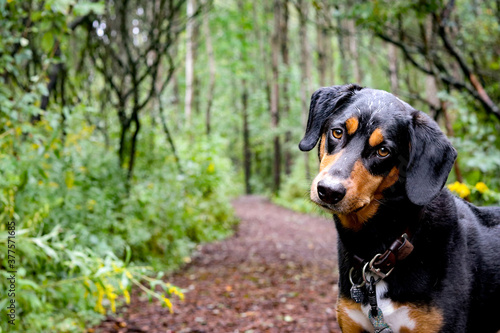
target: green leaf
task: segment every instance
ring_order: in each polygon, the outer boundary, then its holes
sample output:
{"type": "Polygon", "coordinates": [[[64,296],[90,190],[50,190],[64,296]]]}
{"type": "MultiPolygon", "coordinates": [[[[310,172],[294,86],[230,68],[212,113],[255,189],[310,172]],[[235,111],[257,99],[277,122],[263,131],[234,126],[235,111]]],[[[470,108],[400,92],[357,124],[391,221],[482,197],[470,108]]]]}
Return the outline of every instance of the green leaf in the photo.
{"type": "Polygon", "coordinates": [[[49,31],[45,33],[41,40],[41,48],[42,48],[44,52],[48,53],[52,50],[54,43],[54,36],[52,32],[53,31],[49,31]]]}
{"type": "Polygon", "coordinates": [[[82,2],[77,4],[76,4],[73,9],[75,15],[78,16],[83,16],[87,15],[92,12],[98,15],[103,15],[105,10],[105,6],[104,2],[99,2],[95,3],[89,2],[82,2]]]}

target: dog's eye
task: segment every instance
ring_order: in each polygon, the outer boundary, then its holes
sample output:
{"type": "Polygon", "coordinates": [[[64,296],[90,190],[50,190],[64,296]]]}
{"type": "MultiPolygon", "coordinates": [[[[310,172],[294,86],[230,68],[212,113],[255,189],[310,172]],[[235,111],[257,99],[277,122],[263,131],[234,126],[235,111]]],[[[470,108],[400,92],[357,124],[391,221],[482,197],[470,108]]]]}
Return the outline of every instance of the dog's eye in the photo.
{"type": "Polygon", "coordinates": [[[343,130],[338,128],[332,130],[332,135],[337,139],[341,139],[343,135],[343,130]]]}
{"type": "Polygon", "coordinates": [[[390,153],[389,149],[385,148],[387,147],[382,147],[377,150],[377,154],[378,156],[383,158],[388,156],[390,153]]]}

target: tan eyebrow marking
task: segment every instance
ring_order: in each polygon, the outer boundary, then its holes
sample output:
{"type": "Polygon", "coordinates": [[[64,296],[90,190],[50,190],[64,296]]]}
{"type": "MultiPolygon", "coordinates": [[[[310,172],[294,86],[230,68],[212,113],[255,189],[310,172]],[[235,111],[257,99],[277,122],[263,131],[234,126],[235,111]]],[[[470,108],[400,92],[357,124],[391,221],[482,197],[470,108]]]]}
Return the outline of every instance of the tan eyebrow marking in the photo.
{"type": "Polygon", "coordinates": [[[351,135],[356,132],[356,131],[358,128],[359,122],[357,118],[353,117],[352,117],[348,119],[345,124],[346,124],[347,131],[349,135],[351,135]]]}
{"type": "Polygon", "coordinates": [[[374,147],[378,145],[383,142],[384,138],[384,137],[380,128],[378,128],[374,130],[369,139],[369,142],[370,146],[374,147]]]}

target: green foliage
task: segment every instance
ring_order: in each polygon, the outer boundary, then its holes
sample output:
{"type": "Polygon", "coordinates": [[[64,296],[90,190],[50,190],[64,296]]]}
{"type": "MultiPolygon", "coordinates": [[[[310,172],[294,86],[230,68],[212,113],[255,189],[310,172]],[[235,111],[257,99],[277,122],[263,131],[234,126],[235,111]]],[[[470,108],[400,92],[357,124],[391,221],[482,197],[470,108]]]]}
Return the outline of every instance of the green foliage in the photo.
{"type": "MultiPolygon", "coordinates": [[[[225,185],[230,165],[227,159],[215,157],[220,145],[206,142],[191,146],[186,152],[185,175],[179,175],[174,171],[170,153],[163,148],[155,152],[155,160],[144,161],[129,194],[125,190],[125,173],[118,166],[115,154],[109,152],[97,138],[93,126],[88,126],[77,114],[67,120],[66,136],[61,139],[58,115],[46,113],[41,121],[32,126],[28,123],[2,118],[6,130],[0,140],[3,153],[0,157],[0,196],[2,217],[0,241],[6,249],[7,236],[6,227],[11,220],[16,222],[16,266],[19,270],[16,293],[20,332],[30,327],[30,332],[76,331],[84,325],[83,319],[97,318],[92,312],[104,313],[115,308],[115,299],[120,295],[127,297],[131,285],[138,285],[157,269],[176,267],[188,259],[195,244],[227,236],[234,223],[225,185]],[[155,269],[137,267],[152,264],[155,269]]],[[[1,251],[0,256],[3,266],[7,267],[6,251],[1,251]]],[[[2,279],[0,290],[4,293],[8,287],[6,279],[2,279]]],[[[165,296],[154,294],[168,305],[165,296]]]]}
{"type": "MultiPolygon", "coordinates": [[[[217,136],[179,147],[184,172],[179,174],[163,133],[159,128],[156,114],[150,110],[144,118],[151,121],[143,126],[144,135],[139,136],[136,175],[128,181],[126,171],[119,164],[116,151],[119,129],[116,124],[102,125],[109,121],[107,113],[100,114],[95,110],[102,105],[96,96],[106,99],[106,95],[100,95],[104,82],[101,78],[89,79],[89,74],[78,70],[85,65],[71,47],[83,43],[78,33],[72,34],[69,25],[77,16],[103,12],[103,2],[54,0],[29,2],[0,1],[0,233],[1,293],[6,296],[10,286],[6,269],[12,265],[17,270],[15,287],[16,326],[12,327],[5,319],[0,324],[0,331],[19,332],[83,332],[86,326],[97,321],[120,305],[129,302],[132,286],[171,309],[170,296],[182,298],[182,292],[162,279],[162,271],[176,268],[188,260],[196,244],[222,238],[231,233],[235,222],[229,200],[231,184],[231,162],[221,155],[228,143],[217,136]],[[48,85],[54,65],[63,64],[73,75],[67,75],[66,81],[70,91],[52,90],[47,110],[40,109],[42,97],[49,94],[48,85]],[[15,259],[8,258],[9,226],[15,224],[15,259]],[[64,97],[67,104],[59,103],[64,97]]],[[[11,299],[4,297],[0,303],[4,310],[11,299]]]]}

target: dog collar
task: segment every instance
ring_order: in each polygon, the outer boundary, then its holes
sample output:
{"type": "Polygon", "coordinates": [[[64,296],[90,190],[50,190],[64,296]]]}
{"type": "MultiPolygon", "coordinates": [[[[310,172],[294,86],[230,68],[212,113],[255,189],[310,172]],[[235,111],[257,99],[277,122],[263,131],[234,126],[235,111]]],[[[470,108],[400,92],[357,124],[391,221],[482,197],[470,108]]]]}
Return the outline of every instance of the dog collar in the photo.
{"type": "Polygon", "coordinates": [[[353,257],[360,267],[363,267],[363,278],[365,278],[365,273],[367,269],[382,279],[388,276],[392,271],[398,262],[404,260],[412,252],[414,248],[413,244],[409,240],[406,232],[394,241],[384,253],[378,253],[369,261],[366,260],[354,254],[353,257]]]}

